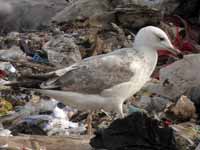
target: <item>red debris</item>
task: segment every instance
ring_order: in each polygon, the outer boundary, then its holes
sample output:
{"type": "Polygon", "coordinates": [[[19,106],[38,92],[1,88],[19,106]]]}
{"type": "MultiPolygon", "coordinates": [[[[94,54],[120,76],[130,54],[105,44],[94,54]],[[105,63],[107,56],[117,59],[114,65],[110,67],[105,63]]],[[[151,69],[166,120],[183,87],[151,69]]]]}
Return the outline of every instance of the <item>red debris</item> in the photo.
{"type": "Polygon", "coordinates": [[[5,78],[7,75],[3,70],[0,70],[0,78],[5,78]]]}
{"type": "MultiPolygon", "coordinates": [[[[195,45],[198,45],[197,41],[198,39],[198,34],[197,36],[193,30],[192,32],[191,26],[188,22],[179,16],[175,15],[177,16],[169,17],[168,16],[165,20],[165,22],[169,22],[174,24],[176,27],[176,32],[175,39],[172,41],[173,45],[185,54],[194,53],[200,52],[200,50],[195,47],[195,45]],[[184,27],[185,36],[184,34],[184,36],[180,34],[180,29],[181,23],[184,27]]],[[[167,56],[171,56],[174,55],[170,53],[165,50],[160,50],[159,55],[159,56],[163,56],[163,55],[167,56]]]]}
{"type": "Polygon", "coordinates": [[[167,127],[171,125],[172,125],[172,121],[170,120],[165,120],[164,123],[165,126],[167,127]]]}
{"type": "MultiPolygon", "coordinates": [[[[179,16],[175,15],[177,16],[173,16],[165,17],[164,20],[165,23],[170,24],[172,23],[176,28],[176,32],[174,37],[175,38],[171,39],[173,45],[178,49],[184,54],[187,54],[196,53],[200,52],[200,46],[198,43],[198,37],[200,37],[200,28],[197,27],[193,25],[193,26],[191,25],[185,20],[179,16]],[[182,31],[179,29],[183,28],[183,30],[182,31]]],[[[176,56],[168,51],[162,49],[158,51],[159,59],[162,64],[161,66],[164,67],[169,65],[167,59],[168,61],[168,57],[172,57],[176,56]]],[[[159,79],[159,71],[155,71],[153,75],[152,76],[157,79],[159,79]]]]}

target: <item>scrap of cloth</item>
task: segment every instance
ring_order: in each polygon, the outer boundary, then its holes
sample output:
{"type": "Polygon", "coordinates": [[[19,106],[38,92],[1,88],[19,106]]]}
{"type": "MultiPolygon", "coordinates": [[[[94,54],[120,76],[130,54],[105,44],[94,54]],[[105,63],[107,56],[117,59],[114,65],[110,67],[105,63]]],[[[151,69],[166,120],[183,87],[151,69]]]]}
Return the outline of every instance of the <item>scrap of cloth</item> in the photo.
{"type": "Polygon", "coordinates": [[[150,118],[145,114],[140,112],[136,112],[132,114],[123,119],[119,119],[114,121],[108,128],[104,129],[97,130],[95,134],[96,135],[92,140],[91,138],[90,144],[93,148],[97,149],[118,150],[177,150],[176,146],[176,142],[174,137],[173,130],[169,127],[159,127],[159,122],[156,120],[150,118]]]}

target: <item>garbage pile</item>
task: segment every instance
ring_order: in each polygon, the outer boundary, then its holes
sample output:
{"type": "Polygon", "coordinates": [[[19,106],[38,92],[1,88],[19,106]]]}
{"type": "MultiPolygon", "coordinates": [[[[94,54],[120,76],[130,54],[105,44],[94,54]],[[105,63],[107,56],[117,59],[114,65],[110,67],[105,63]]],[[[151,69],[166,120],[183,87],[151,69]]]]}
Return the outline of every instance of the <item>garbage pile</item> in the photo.
{"type": "MultiPolygon", "coordinates": [[[[171,54],[161,49],[159,52],[159,61],[156,69],[152,76],[152,80],[147,83],[137,94],[132,96],[124,105],[127,109],[127,117],[123,119],[115,120],[115,117],[108,117],[114,115],[103,112],[95,112],[92,124],[94,131],[96,129],[95,136],[90,143],[93,148],[119,149],[124,146],[127,149],[173,149],[188,150],[199,149],[200,137],[200,128],[199,124],[200,114],[200,79],[198,75],[200,68],[200,10],[198,0],[193,0],[189,2],[176,0],[145,0],[141,1],[131,0],[114,1],[110,0],[92,1],[94,0],[76,0],[70,1],[60,0],[56,1],[50,0],[46,0],[42,2],[37,0],[22,0],[14,2],[9,0],[7,1],[0,1],[0,136],[15,136],[23,134],[34,135],[57,136],[85,135],[87,128],[87,116],[88,112],[82,112],[73,107],[67,106],[54,99],[40,95],[30,89],[18,88],[12,88],[4,85],[12,82],[22,81],[27,85],[38,85],[37,77],[71,65],[91,56],[108,53],[119,48],[131,47],[136,33],[140,28],[149,25],[157,26],[163,29],[169,36],[174,46],[184,53],[184,59],[178,60],[171,54]],[[141,129],[143,126],[145,130],[141,129]]],[[[6,145],[0,143],[0,148],[6,145]]]]}

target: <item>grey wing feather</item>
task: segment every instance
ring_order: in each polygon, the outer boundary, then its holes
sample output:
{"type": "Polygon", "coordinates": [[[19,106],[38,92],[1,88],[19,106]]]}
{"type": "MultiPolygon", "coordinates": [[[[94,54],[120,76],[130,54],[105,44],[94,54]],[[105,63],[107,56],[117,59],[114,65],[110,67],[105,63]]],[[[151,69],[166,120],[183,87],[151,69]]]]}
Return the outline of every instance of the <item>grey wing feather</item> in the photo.
{"type": "Polygon", "coordinates": [[[84,60],[80,63],[76,65],[76,69],[67,72],[63,75],[52,81],[51,80],[50,87],[58,87],[62,89],[63,90],[89,94],[96,94],[100,93],[104,90],[110,88],[115,85],[125,82],[129,81],[130,79],[134,74],[134,73],[129,67],[131,62],[133,61],[134,57],[136,57],[134,52],[129,50],[123,49],[125,50],[118,50],[110,54],[106,54],[92,57],[84,60]]]}

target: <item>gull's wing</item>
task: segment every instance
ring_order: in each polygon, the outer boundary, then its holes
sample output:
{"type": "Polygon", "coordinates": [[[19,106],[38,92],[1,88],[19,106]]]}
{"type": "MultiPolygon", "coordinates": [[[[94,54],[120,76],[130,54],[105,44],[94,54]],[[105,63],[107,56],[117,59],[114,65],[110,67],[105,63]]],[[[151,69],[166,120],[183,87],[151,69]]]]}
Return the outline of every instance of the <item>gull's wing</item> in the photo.
{"type": "Polygon", "coordinates": [[[133,77],[134,73],[134,69],[130,69],[130,65],[135,59],[139,60],[135,57],[138,57],[133,49],[120,49],[108,54],[106,54],[95,56],[85,59],[79,63],[74,65],[69,69],[64,69],[64,71],[67,70],[64,74],[61,70],[61,76],[55,79],[42,84],[41,88],[45,88],[54,87],[62,89],[60,90],[70,91],[88,94],[98,94],[102,92],[104,90],[112,87],[115,85],[125,82],[129,81],[131,77],[133,77]]]}

